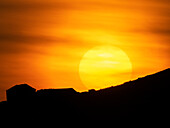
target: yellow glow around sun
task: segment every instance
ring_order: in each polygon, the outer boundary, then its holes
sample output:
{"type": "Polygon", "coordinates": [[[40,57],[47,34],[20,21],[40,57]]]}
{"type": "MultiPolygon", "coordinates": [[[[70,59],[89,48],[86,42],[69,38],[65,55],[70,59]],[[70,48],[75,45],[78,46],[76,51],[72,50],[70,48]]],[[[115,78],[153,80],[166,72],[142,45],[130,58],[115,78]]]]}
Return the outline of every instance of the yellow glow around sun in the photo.
{"type": "Polygon", "coordinates": [[[99,47],[94,47],[94,48],[86,52],[83,57],[80,63],[79,68],[79,74],[82,81],[85,86],[89,89],[99,89],[111,86],[115,86],[124,82],[125,82],[130,79],[132,70],[132,65],[129,58],[128,57],[125,52],[120,49],[116,47],[108,46],[97,46],[99,47]]]}

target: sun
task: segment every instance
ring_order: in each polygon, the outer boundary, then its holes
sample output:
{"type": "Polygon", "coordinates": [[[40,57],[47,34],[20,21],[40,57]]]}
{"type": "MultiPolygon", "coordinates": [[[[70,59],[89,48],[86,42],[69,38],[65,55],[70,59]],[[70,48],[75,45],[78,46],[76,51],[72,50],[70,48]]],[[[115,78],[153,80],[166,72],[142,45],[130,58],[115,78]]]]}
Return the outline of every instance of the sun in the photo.
{"type": "Polygon", "coordinates": [[[111,46],[98,46],[96,47],[95,47],[86,52],[82,58],[79,65],[79,72],[80,78],[83,84],[89,89],[100,89],[112,86],[115,86],[127,81],[130,80],[131,76],[132,68],[132,64],[129,58],[125,52],[119,48],[111,46]]]}

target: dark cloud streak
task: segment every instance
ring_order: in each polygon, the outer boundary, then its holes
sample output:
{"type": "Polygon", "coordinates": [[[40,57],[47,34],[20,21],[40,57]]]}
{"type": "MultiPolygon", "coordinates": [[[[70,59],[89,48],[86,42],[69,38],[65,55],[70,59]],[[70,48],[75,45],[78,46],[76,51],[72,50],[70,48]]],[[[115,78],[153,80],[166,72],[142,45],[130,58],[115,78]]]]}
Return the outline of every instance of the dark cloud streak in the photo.
{"type": "Polygon", "coordinates": [[[71,8],[71,6],[67,3],[62,2],[58,1],[54,2],[56,3],[48,1],[46,2],[41,1],[37,2],[33,1],[25,1],[25,0],[21,2],[22,1],[18,2],[20,1],[17,2],[17,0],[14,2],[8,2],[11,0],[7,0],[5,1],[1,1],[0,4],[0,11],[5,11],[3,10],[10,11],[17,11],[15,12],[22,11],[37,11],[50,10],[54,10],[55,8],[55,11],[59,10],[63,10],[71,8]]]}

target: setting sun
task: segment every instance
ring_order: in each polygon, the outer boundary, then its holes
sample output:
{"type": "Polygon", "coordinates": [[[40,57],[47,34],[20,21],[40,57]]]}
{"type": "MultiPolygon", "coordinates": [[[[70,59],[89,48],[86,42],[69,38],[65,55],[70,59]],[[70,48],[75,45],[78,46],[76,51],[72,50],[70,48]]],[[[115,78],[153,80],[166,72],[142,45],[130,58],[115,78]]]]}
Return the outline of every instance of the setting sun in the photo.
{"type": "Polygon", "coordinates": [[[132,70],[132,65],[128,57],[125,52],[124,52],[120,49],[116,47],[110,46],[97,46],[99,47],[94,47],[94,48],[86,52],[81,61],[79,67],[79,71],[80,77],[85,86],[89,89],[99,89],[111,86],[115,86],[130,79],[132,70]]]}
{"type": "Polygon", "coordinates": [[[22,83],[26,83],[31,85],[37,89],[48,88],[74,88],[76,91],[81,92],[88,91],[88,89],[99,89],[111,86],[115,86],[125,82],[157,72],[170,67],[170,35],[170,21],[169,14],[170,6],[170,1],[166,0],[111,0],[22,0],[1,0],[0,3],[0,61],[0,101],[5,100],[5,91],[13,85],[22,83]]]}
{"type": "Polygon", "coordinates": [[[169,107],[170,63],[170,0],[0,0],[0,106],[2,120],[1,122],[17,122],[17,126],[21,122],[25,122],[24,124],[34,123],[36,121],[50,124],[54,122],[54,126],[61,122],[78,122],[83,124],[87,122],[112,122],[112,124],[120,121],[140,124],[146,122],[160,122],[163,118],[163,125],[166,121],[168,116],[169,107]]]}

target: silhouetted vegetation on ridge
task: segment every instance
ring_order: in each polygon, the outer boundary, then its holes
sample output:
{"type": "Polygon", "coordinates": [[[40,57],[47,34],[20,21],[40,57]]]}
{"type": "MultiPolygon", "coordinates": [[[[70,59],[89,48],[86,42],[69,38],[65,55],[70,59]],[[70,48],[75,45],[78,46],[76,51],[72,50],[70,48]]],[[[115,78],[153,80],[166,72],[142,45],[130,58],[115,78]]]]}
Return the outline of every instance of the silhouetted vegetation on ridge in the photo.
{"type": "Polygon", "coordinates": [[[61,89],[47,89],[37,90],[26,84],[17,85],[11,88],[6,91],[7,95],[7,102],[1,102],[0,105],[3,114],[6,116],[20,115],[20,117],[25,118],[31,117],[31,119],[52,120],[89,120],[93,121],[108,120],[113,120],[111,121],[120,120],[125,120],[142,121],[151,119],[156,121],[161,120],[166,120],[168,116],[169,106],[169,95],[170,79],[170,69],[166,69],[166,70],[132,81],[127,82],[121,85],[115,87],[111,87],[103,89],[97,91],[93,90],[86,92],[80,93],[71,88],[61,89]]]}

